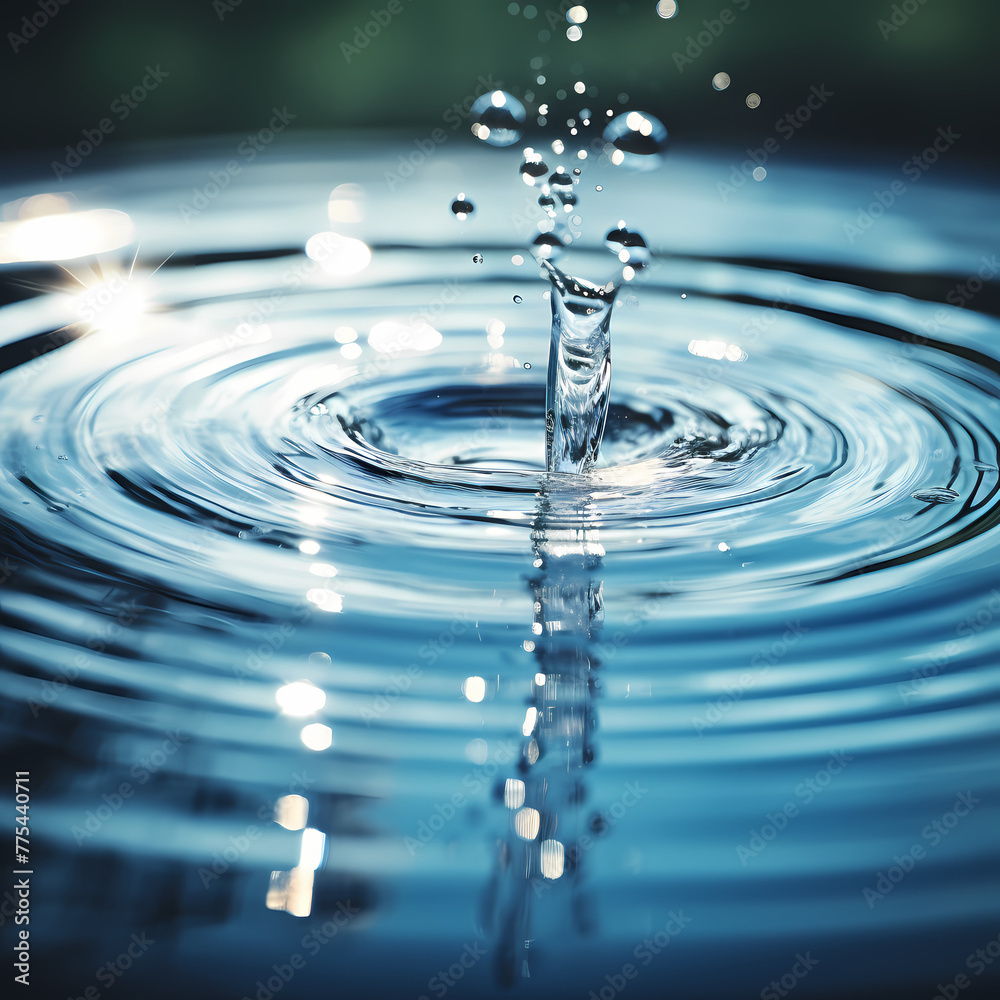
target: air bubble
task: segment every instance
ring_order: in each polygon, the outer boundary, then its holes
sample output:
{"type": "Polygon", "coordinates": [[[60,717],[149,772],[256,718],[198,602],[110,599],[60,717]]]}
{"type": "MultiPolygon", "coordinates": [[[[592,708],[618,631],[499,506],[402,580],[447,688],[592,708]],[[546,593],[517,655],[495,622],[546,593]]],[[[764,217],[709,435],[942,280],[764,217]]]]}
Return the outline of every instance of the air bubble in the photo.
{"type": "Polygon", "coordinates": [[[542,233],[533,241],[533,245],[537,248],[537,255],[542,258],[547,259],[554,259],[565,249],[565,242],[554,232],[547,233],[542,233]]]}
{"type": "Polygon", "coordinates": [[[520,167],[520,175],[525,184],[533,186],[548,173],[549,167],[537,156],[532,157],[527,157],[520,167]]]}
{"type": "Polygon", "coordinates": [[[473,104],[470,110],[470,119],[479,126],[478,131],[474,126],[473,130],[476,137],[494,146],[508,146],[516,142],[521,138],[526,117],[525,106],[515,97],[503,90],[495,90],[479,97],[473,104]]]}
{"type": "Polygon", "coordinates": [[[911,493],[911,497],[916,500],[927,503],[936,504],[941,504],[952,503],[959,498],[960,494],[952,489],[945,487],[939,487],[920,490],[911,493]]]}
{"type": "Polygon", "coordinates": [[[612,253],[616,254],[621,262],[628,265],[637,270],[647,265],[650,259],[650,252],[642,236],[623,227],[610,230],[605,237],[605,245],[612,253]]]}
{"type": "Polygon", "coordinates": [[[668,132],[664,125],[654,116],[636,111],[620,114],[611,120],[604,129],[603,140],[614,149],[610,154],[612,163],[635,169],[651,169],[659,165],[668,146],[668,132]]]}

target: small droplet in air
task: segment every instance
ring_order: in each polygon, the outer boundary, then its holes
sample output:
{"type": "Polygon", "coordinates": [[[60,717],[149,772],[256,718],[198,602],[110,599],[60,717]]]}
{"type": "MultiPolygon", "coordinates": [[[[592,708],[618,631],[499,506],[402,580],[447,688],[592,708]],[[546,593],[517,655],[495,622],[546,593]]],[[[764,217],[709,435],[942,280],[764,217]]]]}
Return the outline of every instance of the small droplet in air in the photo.
{"type": "Polygon", "coordinates": [[[533,245],[537,248],[537,256],[547,259],[554,259],[565,247],[564,242],[553,232],[542,233],[533,241],[533,245]]]}
{"type": "Polygon", "coordinates": [[[656,11],[660,18],[667,19],[673,18],[677,14],[678,6],[676,0],[659,0],[656,7],[656,11]]]}
{"type": "Polygon", "coordinates": [[[753,171],[752,175],[754,180],[761,181],[766,178],[767,174],[766,169],[762,166],[757,166],[753,171]]]}
{"type": "Polygon", "coordinates": [[[755,109],[761,104],[761,98],[756,92],[749,94],[746,98],[746,104],[748,108],[755,109]]]}
{"type": "Polygon", "coordinates": [[[976,470],[982,472],[997,472],[996,466],[986,463],[977,461],[973,463],[976,470]]]}
{"type": "Polygon", "coordinates": [[[566,37],[572,42],[580,40],[583,34],[582,30],[579,25],[573,24],[566,31],[566,37]]]}
{"type": "Polygon", "coordinates": [[[712,79],[712,85],[715,90],[722,91],[726,89],[730,86],[731,80],[730,76],[724,72],[718,72],[712,79]]]}
{"type": "Polygon", "coordinates": [[[524,363],[523,367],[526,369],[530,369],[531,367],[530,363],[524,363]]]}
{"type": "Polygon", "coordinates": [[[581,24],[585,22],[589,16],[587,8],[582,5],[575,5],[566,12],[566,19],[572,24],[581,24]]]}
{"type": "Polygon", "coordinates": [[[514,295],[513,297],[513,301],[518,304],[522,302],[523,301],[521,296],[519,295],[514,295]]]}
{"type": "Polygon", "coordinates": [[[539,206],[548,211],[554,210],[555,200],[550,194],[543,194],[539,196],[538,201],[539,206]]]}
{"type": "Polygon", "coordinates": [[[481,254],[475,254],[472,258],[473,263],[477,264],[481,264],[485,261],[481,254]]]}
{"type": "Polygon", "coordinates": [[[605,245],[611,252],[616,254],[621,262],[638,270],[647,265],[650,259],[650,252],[643,238],[639,233],[631,232],[623,227],[609,231],[605,238],[605,245]]]}
{"type": "MultiPolygon", "coordinates": [[[[573,167],[573,177],[579,177],[581,173],[580,167],[573,167]]],[[[582,153],[583,151],[581,148],[580,152],[582,153]]]]}
{"type": "Polygon", "coordinates": [[[616,165],[622,165],[634,169],[651,169],[659,165],[668,146],[668,132],[664,125],[654,116],[636,111],[618,114],[607,124],[603,133],[604,143],[613,148],[605,150],[610,154],[611,162],[616,165]]]}
{"type": "Polygon", "coordinates": [[[516,266],[520,266],[523,264],[524,260],[523,256],[519,254],[514,254],[511,259],[513,264],[516,266]]]}
{"type": "Polygon", "coordinates": [[[494,146],[508,146],[516,142],[521,138],[526,117],[526,112],[523,105],[517,98],[503,90],[495,90],[480,96],[473,104],[469,113],[471,121],[474,122],[473,131],[476,137],[494,146]]]}
{"type": "Polygon", "coordinates": [[[920,490],[911,493],[911,497],[916,500],[927,503],[936,504],[952,503],[959,498],[960,494],[952,489],[943,487],[920,490]]]}
{"type": "Polygon", "coordinates": [[[520,167],[520,175],[525,184],[532,186],[536,185],[540,179],[544,178],[550,168],[542,161],[540,157],[535,156],[526,158],[520,167]]]}
{"type": "Polygon", "coordinates": [[[598,193],[603,191],[603,186],[601,185],[597,185],[595,189],[598,193]]]}
{"type": "Polygon", "coordinates": [[[451,209],[458,220],[463,221],[476,210],[473,203],[466,198],[464,193],[460,193],[451,204],[451,209]]]}
{"type": "Polygon", "coordinates": [[[548,178],[548,184],[556,190],[562,189],[567,190],[571,188],[573,183],[572,177],[560,168],[548,178]]]}
{"type": "Polygon", "coordinates": [[[564,144],[561,139],[557,139],[552,142],[551,147],[553,151],[558,155],[561,155],[565,150],[564,144]]]}

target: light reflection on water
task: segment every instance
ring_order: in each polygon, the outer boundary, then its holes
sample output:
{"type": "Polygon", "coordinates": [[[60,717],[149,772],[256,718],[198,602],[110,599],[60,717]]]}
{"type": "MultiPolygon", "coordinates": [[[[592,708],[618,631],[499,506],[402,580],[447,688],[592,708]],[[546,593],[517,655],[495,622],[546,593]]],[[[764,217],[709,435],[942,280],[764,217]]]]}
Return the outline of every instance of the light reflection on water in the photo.
{"type": "MultiPolygon", "coordinates": [[[[83,318],[94,332],[3,375],[4,657],[5,732],[17,767],[33,769],[33,824],[53,880],[35,885],[37,920],[64,958],[47,972],[56,988],[79,996],[137,932],[157,941],[115,986],[121,995],[175,996],[180,970],[198,970],[188,995],[247,997],[301,956],[281,996],[311,996],[329,981],[381,995],[436,995],[431,979],[459,963],[453,995],[488,996],[507,980],[523,995],[587,996],[636,966],[627,995],[755,996],[808,951],[821,963],[795,987],[797,996],[888,991],[952,977],[996,933],[997,643],[994,546],[998,327],[989,288],[965,310],[939,304],[990,248],[978,215],[959,231],[947,221],[965,192],[922,190],[853,246],[840,230],[854,203],[842,172],[790,171],[785,187],[755,186],[738,215],[711,200],[724,163],[677,158],[673,188],[598,178],[658,252],[614,309],[611,405],[602,462],[583,478],[544,474],[544,384],[549,305],[503,209],[477,192],[458,247],[450,209],[460,157],[384,198],[377,149],[339,166],[316,154],[273,162],[189,224],[175,210],[206,162],[130,170],[99,190],[98,204],[129,213],[142,244],[134,273],[145,276],[141,311],[122,314],[93,294],[82,317],[78,289],[4,306],[8,344],[83,318]],[[331,225],[336,274],[301,251],[331,225]]],[[[604,279],[601,240],[574,257],[573,272],[604,279]]]]}

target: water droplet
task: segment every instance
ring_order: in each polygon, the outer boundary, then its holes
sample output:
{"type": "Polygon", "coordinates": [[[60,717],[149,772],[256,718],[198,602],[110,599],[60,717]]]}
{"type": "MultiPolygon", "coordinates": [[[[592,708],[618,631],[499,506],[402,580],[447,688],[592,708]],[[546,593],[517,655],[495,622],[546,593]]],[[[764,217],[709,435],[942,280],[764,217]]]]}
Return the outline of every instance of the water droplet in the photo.
{"type": "Polygon", "coordinates": [[[944,487],[938,487],[919,490],[911,493],[911,497],[916,500],[927,503],[937,504],[952,503],[959,498],[960,494],[952,489],[944,487]]]}
{"type": "Polygon", "coordinates": [[[549,167],[538,157],[526,157],[520,168],[520,175],[525,184],[533,186],[548,173],[549,167]]]}
{"type": "MultiPolygon", "coordinates": [[[[575,168],[574,167],[572,172],[575,178],[579,178],[582,172],[580,168],[579,167],[575,168]]],[[[585,155],[585,150],[580,152],[585,155]]]]}
{"type": "Polygon", "coordinates": [[[529,363],[524,363],[523,367],[526,369],[530,369],[531,368],[531,364],[529,363]]]}
{"type": "Polygon", "coordinates": [[[464,221],[470,215],[475,211],[475,207],[473,203],[465,198],[464,193],[460,193],[451,204],[451,209],[457,219],[464,221]]]}
{"type": "Polygon", "coordinates": [[[753,109],[758,107],[762,101],[760,97],[756,92],[749,94],[746,98],[746,103],[747,107],[753,109]]]}
{"type": "Polygon", "coordinates": [[[526,117],[524,105],[515,97],[503,90],[494,90],[479,97],[473,104],[470,110],[470,120],[474,122],[473,131],[478,138],[493,146],[508,146],[516,142],[521,138],[526,117]]]}
{"type": "Polygon", "coordinates": [[[554,232],[542,233],[533,241],[533,245],[538,248],[537,253],[539,257],[546,259],[557,257],[565,248],[565,244],[561,238],[554,232]]]}
{"type": "Polygon", "coordinates": [[[589,15],[586,7],[582,5],[575,5],[566,12],[566,19],[572,24],[581,24],[585,22],[589,15]]]}
{"type": "Polygon", "coordinates": [[[766,178],[767,174],[766,169],[762,166],[757,166],[753,171],[752,175],[754,180],[761,181],[766,178]]]}
{"type": "Polygon", "coordinates": [[[580,40],[583,35],[582,29],[578,25],[574,24],[566,30],[566,37],[572,42],[580,40]]]}
{"type": "Polygon", "coordinates": [[[722,91],[726,89],[730,86],[731,80],[730,76],[724,72],[718,72],[712,79],[712,85],[715,90],[722,91]]]}
{"type": "Polygon", "coordinates": [[[657,14],[664,19],[668,19],[672,18],[677,14],[678,6],[676,0],[659,0],[656,7],[657,14]]]}
{"type": "Polygon", "coordinates": [[[638,233],[630,231],[623,227],[610,230],[605,237],[605,245],[611,252],[616,254],[622,263],[626,263],[637,269],[644,267],[650,261],[650,252],[642,236],[638,233]]]}
{"type": "Polygon", "coordinates": [[[611,160],[614,165],[624,165],[633,169],[650,169],[659,165],[668,145],[668,132],[664,125],[654,116],[636,111],[618,114],[607,124],[603,133],[603,140],[612,147],[611,160]]]}
{"type": "Polygon", "coordinates": [[[561,155],[564,151],[565,148],[562,140],[557,139],[552,142],[551,147],[554,152],[558,155],[561,155]]]}
{"type": "Polygon", "coordinates": [[[987,463],[977,461],[973,463],[976,470],[982,472],[997,472],[997,467],[987,463]]]}
{"type": "Polygon", "coordinates": [[[523,301],[521,296],[519,295],[514,295],[512,300],[516,303],[520,303],[523,301]]]}
{"type": "Polygon", "coordinates": [[[539,206],[548,211],[554,208],[555,204],[555,200],[550,194],[543,194],[539,196],[538,201],[539,206]]]}
{"type": "Polygon", "coordinates": [[[548,184],[558,192],[559,189],[567,190],[571,189],[573,182],[572,177],[560,168],[548,178],[548,184]]]}
{"type": "Polygon", "coordinates": [[[472,258],[473,263],[477,264],[481,264],[485,261],[481,254],[475,254],[472,258]]]}
{"type": "Polygon", "coordinates": [[[603,186],[601,185],[597,185],[595,189],[598,193],[603,191],[603,186]]]}
{"type": "Polygon", "coordinates": [[[578,94],[582,94],[585,92],[586,88],[585,84],[581,81],[574,82],[574,92],[578,94]]]}
{"type": "Polygon", "coordinates": [[[558,196],[563,206],[565,211],[569,212],[578,203],[578,198],[576,194],[572,192],[568,192],[558,191],[558,196]]]}
{"type": "Polygon", "coordinates": [[[523,264],[524,260],[523,256],[519,254],[514,254],[511,259],[513,264],[516,266],[520,266],[523,264]]]}

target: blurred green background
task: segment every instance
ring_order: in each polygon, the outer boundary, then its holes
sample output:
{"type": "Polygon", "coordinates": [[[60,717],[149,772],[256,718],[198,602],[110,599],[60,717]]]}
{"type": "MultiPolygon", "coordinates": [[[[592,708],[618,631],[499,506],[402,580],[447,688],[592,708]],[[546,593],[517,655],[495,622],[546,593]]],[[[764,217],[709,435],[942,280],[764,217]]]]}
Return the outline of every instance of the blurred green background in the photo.
{"type": "Polygon", "coordinates": [[[628,93],[630,105],[660,116],[676,143],[709,143],[739,149],[773,134],[775,121],[801,104],[813,85],[824,85],[836,95],[794,139],[799,148],[824,146],[831,155],[893,146],[916,154],[932,140],[938,127],[951,126],[963,135],[950,160],[989,157],[997,152],[998,0],[839,0],[679,0],[678,15],[667,21],[657,16],[655,0],[591,3],[582,41],[569,43],[560,4],[509,5],[507,0],[392,0],[401,8],[363,49],[344,51],[388,1],[345,2],[238,0],[177,0],[153,6],[117,0],[89,3],[84,0],[13,0],[2,13],[6,37],[0,75],[6,115],[4,150],[44,163],[99,123],[122,92],[142,83],[148,64],[170,74],[122,121],[118,117],[106,143],[247,132],[266,126],[273,105],[295,113],[294,130],[394,128],[418,134],[441,124],[448,107],[472,94],[481,73],[502,80],[515,94],[534,88],[540,99],[580,78],[600,92],[586,103],[619,109],[618,93],[628,93]],[[675,58],[728,7],[734,20],[680,71],[675,58]],[[710,79],[723,70],[734,82],[723,94],[713,90],[710,79]],[[752,90],[762,96],[762,106],[751,111],[743,101],[752,90]],[[29,39],[23,19],[44,23],[29,39]],[[532,86],[539,71],[547,75],[548,87],[532,86]],[[530,67],[532,57],[545,61],[541,71],[530,67]]]}

